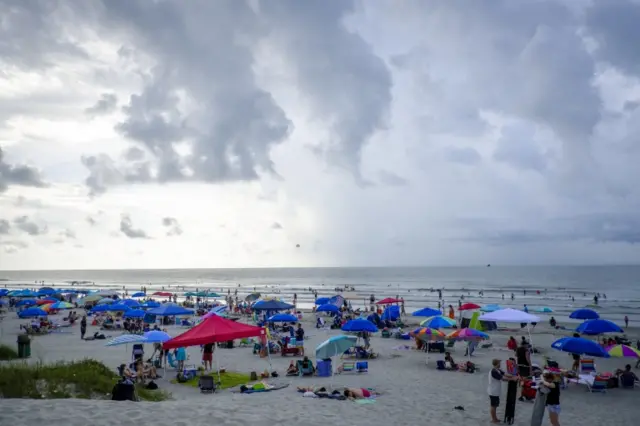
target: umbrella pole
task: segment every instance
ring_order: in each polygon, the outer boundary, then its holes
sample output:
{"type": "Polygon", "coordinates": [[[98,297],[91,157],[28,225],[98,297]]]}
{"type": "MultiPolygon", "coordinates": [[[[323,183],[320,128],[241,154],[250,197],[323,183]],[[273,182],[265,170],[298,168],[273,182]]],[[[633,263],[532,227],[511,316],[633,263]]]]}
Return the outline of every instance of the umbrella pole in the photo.
{"type": "Polygon", "coordinates": [[[527,330],[532,351],[533,351],[534,348],[531,333],[530,325],[531,324],[527,323],[527,330]]]}

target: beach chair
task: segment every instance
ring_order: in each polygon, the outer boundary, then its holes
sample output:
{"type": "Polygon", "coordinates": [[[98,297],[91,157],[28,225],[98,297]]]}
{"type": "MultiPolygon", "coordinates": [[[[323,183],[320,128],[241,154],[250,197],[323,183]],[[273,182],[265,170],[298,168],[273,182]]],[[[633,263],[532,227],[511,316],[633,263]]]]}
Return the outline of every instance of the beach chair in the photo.
{"type": "Polygon", "coordinates": [[[310,361],[307,367],[304,367],[303,361],[299,359],[296,363],[298,371],[299,376],[312,376],[314,373],[314,368],[312,363],[310,361]]]}
{"type": "Polygon", "coordinates": [[[596,376],[594,379],[593,383],[590,385],[589,390],[591,392],[597,392],[606,393],[608,384],[608,378],[607,378],[600,376],[596,376]]]}
{"type": "Polygon", "coordinates": [[[199,387],[201,392],[204,393],[214,393],[216,388],[215,384],[214,377],[210,375],[204,375],[199,377],[198,386],[199,387]]]}
{"type": "Polygon", "coordinates": [[[134,344],[132,350],[132,360],[135,361],[138,359],[143,359],[144,355],[144,345],[142,344],[134,344]]]}
{"type": "Polygon", "coordinates": [[[593,359],[582,359],[580,362],[580,373],[583,374],[588,374],[595,373],[596,371],[596,367],[593,359]]]}
{"type": "Polygon", "coordinates": [[[348,372],[352,372],[363,373],[368,372],[368,361],[359,361],[355,362],[351,361],[352,362],[343,362],[338,368],[338,373],[348,372]]]}

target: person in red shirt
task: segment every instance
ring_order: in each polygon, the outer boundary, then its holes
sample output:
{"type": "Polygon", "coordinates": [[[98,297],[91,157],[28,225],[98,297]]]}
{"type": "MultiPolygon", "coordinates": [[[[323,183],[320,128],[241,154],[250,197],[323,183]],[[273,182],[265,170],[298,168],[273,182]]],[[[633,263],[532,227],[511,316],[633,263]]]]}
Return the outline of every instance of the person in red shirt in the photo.
{"type": "Polygon", "coordinates": [[[512,350],[513,351],[517,350],[518,345],[516,339],[512,336],[511,336],[507,344],[508,349],[512,350]]]}

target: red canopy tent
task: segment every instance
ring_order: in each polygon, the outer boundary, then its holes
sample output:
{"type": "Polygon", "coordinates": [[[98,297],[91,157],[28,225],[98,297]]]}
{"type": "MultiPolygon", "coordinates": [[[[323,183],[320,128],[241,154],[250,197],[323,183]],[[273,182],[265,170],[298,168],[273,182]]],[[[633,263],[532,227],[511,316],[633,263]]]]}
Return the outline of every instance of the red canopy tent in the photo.
{"type": "Polygon", "coordinates": [[[167,292],[159,291],[152,294],[154,296],[169,297],[173,296],[173,293],[167,292]]]}
{"type": "Polygon", "coordinates": [[[402,302],[402,299],[390,298],[386,298],[376,302],[376,304],[381,305],[389,304],[400,303],[402,302]]]}
{"type": "Polygon", "coordinates": [[[166,350],[181,347],[186,347],[221,342],[250,337],[264,336],[265,332],[264,328],[244,324],[232,321],[216,315],[212,315],[193,328],[178,336],[165,342],[162,348],[166,350]]]}

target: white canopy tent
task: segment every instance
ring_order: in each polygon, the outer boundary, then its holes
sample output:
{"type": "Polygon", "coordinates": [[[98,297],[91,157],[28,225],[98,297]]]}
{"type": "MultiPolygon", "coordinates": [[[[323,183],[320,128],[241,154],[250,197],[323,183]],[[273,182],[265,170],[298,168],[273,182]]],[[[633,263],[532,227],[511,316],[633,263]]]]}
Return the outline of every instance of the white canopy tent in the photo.
{"type": "Polygon", "coordinates": [[[537,323],[541,321],[540,317],[515,309],[507,308],[484,314],[479,317],[479,321],[489,321],[499,323],[515,323],[526,324],[530,342],[533,346],[529,324],[533,323],[537,323]]]}

